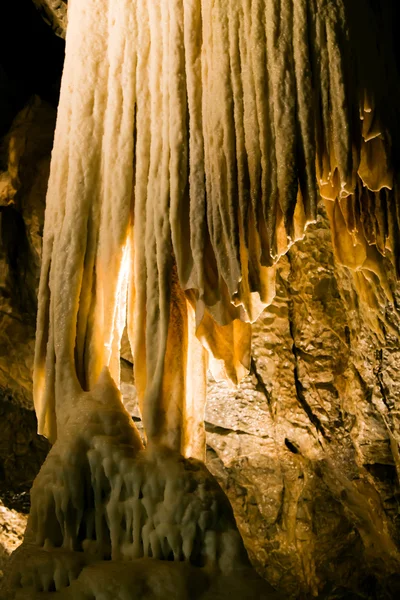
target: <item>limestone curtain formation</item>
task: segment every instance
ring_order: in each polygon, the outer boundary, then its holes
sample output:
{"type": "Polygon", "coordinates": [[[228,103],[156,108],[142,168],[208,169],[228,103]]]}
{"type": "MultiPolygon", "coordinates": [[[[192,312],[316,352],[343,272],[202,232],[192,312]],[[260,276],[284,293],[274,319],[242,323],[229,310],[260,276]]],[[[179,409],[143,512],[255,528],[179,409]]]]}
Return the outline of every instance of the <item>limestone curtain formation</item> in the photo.
{"type": "Polygon", "coordinates": [[[203,417],[208,356],[214,373],[238,381],[250,365],[251,324],[274,297],[274,265],[315,219],[319,195],[327,202],[337,259],[369,280],[372,276],[386,286],[381,256],[388,254],[397,266],[399,234],[398,186],[393,165],[396,136],[389,133],[388,86],[395,68],[378,46],[381,35],[388,35],[388,24],[374,12],[372,1],[335,0],[73,0],[69,4],[66,56],[47,200],[38,319],[34,382],[39,431],[54,440],[57,434],[57,422],[68,409],[69,398],[93,387],[106,364],[118,385],[120,341],[126,319],[135,362],[135,378],[148,437],[194,457],[204,452],[203,417]]]}

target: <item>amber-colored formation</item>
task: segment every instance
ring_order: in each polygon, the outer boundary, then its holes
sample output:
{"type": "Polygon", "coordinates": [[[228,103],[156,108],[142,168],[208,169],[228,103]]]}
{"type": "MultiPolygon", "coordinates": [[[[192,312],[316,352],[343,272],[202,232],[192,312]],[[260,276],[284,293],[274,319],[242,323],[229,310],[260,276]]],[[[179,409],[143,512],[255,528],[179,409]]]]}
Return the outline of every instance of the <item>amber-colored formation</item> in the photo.
{"type": "Polygon", "coordinates": [[[244,0],[140,1],[87,0],[70,4],[65,66],[47,201],[35,366],[35,399],[40,431],[55,440],[59,410],[67,401],[69,388],[79,382],[84,389],[92,389],[104,365],[108,365],[117,384],[119,377],[119,351],[126,315],[135,364],[135,376],[148,437],[189,455],[203,456],[203,420],[207,355],[214,373],[237,381],[249,368],[251,324],[274,296],[274,264],[315,218],[319,193],[326,199],[337,259],[357,271],[360,286],[368,296],[367,281],[373,276],[386,286],[380,256],[389,253],[396,263],[399,232],[397,189],[384,88],[392,81],[393,66],[377,51],[378,39],[388,31],[367,2],[336,0],[244,0]]]}

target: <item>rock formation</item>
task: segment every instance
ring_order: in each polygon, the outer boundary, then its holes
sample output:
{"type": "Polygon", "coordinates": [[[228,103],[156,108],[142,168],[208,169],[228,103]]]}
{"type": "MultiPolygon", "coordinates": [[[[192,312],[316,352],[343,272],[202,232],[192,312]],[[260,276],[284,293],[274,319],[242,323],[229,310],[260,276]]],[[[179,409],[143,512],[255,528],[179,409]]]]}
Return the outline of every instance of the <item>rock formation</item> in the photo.
{"type": "MultiPolygon", "coordinates": [[[[399,426],[397,418],[398,292],[396,281],[396,192],[396,127],[388,128],[390,109],[371,119],[372,107],[383,107],[386,97],[378,98],[362,97],[359,146],[351,152],[360,180],[369,186],[370,193],[357,180],[351,190],[347,189],[346,160],[335,170],[332,161],[344,139],[333,139],[337,146],[329,169],[322,159],[318,166],[321,191],[327,202],[314,209],[315,224],[309,225],[304,240],[292,246],[277,264],[276,296],[268,295],[268,306],[253,329],[252,359],[247,362],[251,373],[237,389],[209,380],[205,427],[207,436],[207,464],[228,495],[248,551],[259,571],[287,597],[351,597],[392,598],[398,593],[399,553],[398,497],[400,464],[399,451],[399,426]],[[379,189],[381,185],[394,188],[394,194],[379,189]],[[342,189],[340,202],[333,198],[342,189]],[[382,150],[389,152],[383,161],[382,150]]],[[[5,200],[26,227],[29,252],[22,253],[20,264],[27,265],[25,314],[34,315],[39,252],[33,253],[37,223],[41,223],[47,174],[40,171],[36,181],[22,174],[22,166],[38,160],[22,145],[9,142],[2,180],[5,200]],[[36,224],[28,200],[29,189],[35,189],[36,224]],[[17,190],[19,178],[26,186],[17,190]]],[[[42,167],[47,169],[49,148],[29,123],[51,122],[51,110],[37,99],[15,120],[12,132],[26,128],[46,158],[42,167]]],[[[24,379],[16,372],[13,385],[4,384],[17,407],[32,408],[28,373],[21,398],[17,392],[24,379]]],[[[17,369],[32,354],[23,332],[30,329],[25,318],[21,322],[21,345],[8,344],[17,369]]],[[[339,36],[341,20],[331,22],[340,13],[329,13],[333,3],[322,6],[321,19],[328,16],[326,34],[339,36]]],[[[135,421],[140,417],[131,382],[122,380],[121,389],[128,394],[135,421]]],[[[334,120],[333,131],[338,131],[342,104],[325,118],[334,120]]],[[[353,45],[354,22],[341,32],[353,45]]],[[[122,363],[125,368],[133,357],[122,348],[122,363]]],[[[373,73],[368,73],[359,66],[372,91],[373,73]]],[[[331,74],[330,85],[342,85],[336,71],[331,74]]],[[[5,239],[8,249],[23,227],[19,226],[15,235],[5,239]]],[[[330,53],[341,47],[339,39],[327,46],[330,53]]],[[[12,251],[5,254],[4,265],[12,266],[12,251]]],[[[381,66],[395,68],[386,61],[383,47],[381,66]]],[[[36,527],[33,515],[26,539],[36,527]]],[[[55,443],[47,464],[58,454],[55,443]]],[[[18,307],[14,295],[8,314],[18,307]]],[[[183,571],[175,580],[184,580],[188,575],[183,571]]],[[[372,29],[376,33],[383,24],[378,22],[372,29]]],[[[46,476],[46,464],[38,480],[46,476]]],[[[26,588],[34,585],[28,576],[26,588]]],[[[19,264],[13,272],[22,273],[19,264]]],[[[13,372],[6,368],[4,378],[13,372]]],[[[10,276],[6,285],[14,285],[10,276]]],[[[356,130],[357,115],[352,122],[356,130]]]]}

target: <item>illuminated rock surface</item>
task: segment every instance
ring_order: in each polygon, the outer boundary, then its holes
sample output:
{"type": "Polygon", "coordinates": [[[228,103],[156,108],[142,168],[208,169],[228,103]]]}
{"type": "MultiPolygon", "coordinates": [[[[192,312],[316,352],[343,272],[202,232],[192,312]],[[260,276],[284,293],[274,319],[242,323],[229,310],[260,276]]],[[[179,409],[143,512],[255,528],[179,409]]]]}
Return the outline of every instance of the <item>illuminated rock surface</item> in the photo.
{"type": "Polygon", "coordinates": [[[8,560],[11,553],[18,548],[23,539],[27,522],[27,517],[14,510],[11,510],[5,507],[0,500],[0,565],[1,577],[3,577],[5,572],[7,573],[9,567],[8,560]]]}

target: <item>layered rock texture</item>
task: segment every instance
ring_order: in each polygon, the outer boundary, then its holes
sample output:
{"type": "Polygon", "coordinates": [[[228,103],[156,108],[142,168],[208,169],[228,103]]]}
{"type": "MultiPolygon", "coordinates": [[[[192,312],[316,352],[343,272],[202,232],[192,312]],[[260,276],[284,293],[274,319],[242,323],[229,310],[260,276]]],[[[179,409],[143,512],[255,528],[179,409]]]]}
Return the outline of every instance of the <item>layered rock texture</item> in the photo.
{"type": "Polygon", "coordinates": [[[395,597],[398,584],[399,499],[398,422],[396,412],[396,389],[398,357],[397,316],[395,306],[384,306],[375,314],[359,300],[351,274],[345,269],[334,266],[329,230],[325,216],[321,214],[316,225],[310,228],[304,241],[292,249],[280,266],[277,298],[258,324],[253,345],[253,373],[236,391],[211,384],[207,415],[210,467],[224,482],[252,556],[267,578],[292,597],[308,596],[324,590],[328,598],[331,589],[342,588],[343,598],[350,597],[350,589],[359,591],[361,597],[395,597]],[[381,330],[371,331],[371,320],[379,320],[381,330]]]}
{"type": "MultiPolygon", "coordinates": [[[[237,388],[209,379],[206,415],[207,465],[230,500],[241,533],[254,566],[285,598],[388,599],[400,597],[400,344],[400,292],[391,265],[387,265],[389,295],[383,292],[372,275],[367,284],[335,260],[328,217],[321,204],[317,222],[308,227],[304,240],[293,246],[277,266],[277,295],[253,328],[251,373],[237,388]]],[[[0,114],[3,134],[0,186],[1,219],[0,396],[0,495],[5,507],[27,512],[27,492],[48,451],[48,443],[37,435],[32,401],[31,374],[38,279],[45,198],[54,125],[57,70],[43,68],[40,75],[41,87],[23,84],[9,74],[19,65],[0,65],[1,82],[8,95],[8,117],[0,114]]],[[[121,359],[122,389],[126,405],[140,431],[140,418],[132,375],[132,357],[124,346],[121,359]]],[[[39,0],[59,34],[63,32],[64,3],[39,0]]],[[[6,509],[0,508],[0,541],[5,549],[10,530],[22,535],[6,509]]],[[[46,55],[58,52],[50,41],[46,55]]]]}

